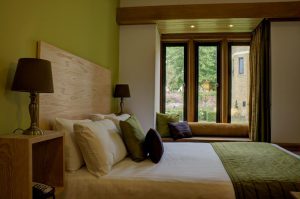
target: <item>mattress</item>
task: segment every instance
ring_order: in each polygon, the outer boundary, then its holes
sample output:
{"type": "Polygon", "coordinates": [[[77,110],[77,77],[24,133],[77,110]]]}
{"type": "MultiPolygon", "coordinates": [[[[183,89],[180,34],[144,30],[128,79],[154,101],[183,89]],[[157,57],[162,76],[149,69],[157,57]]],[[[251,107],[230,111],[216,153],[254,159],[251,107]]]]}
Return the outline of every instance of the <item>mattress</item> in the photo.
{"type": "MultiPolygon", "coordinates": [[[[140,199],[166,199],[170,198],[175,199],[210,199],[214,198],[223,199],[235,199],[234,189],[230,179],[219,158],[212,147],[209,143],[164,143],[165,152],[161,160],[157,165],[148,160],[137,163],[132,161],[130,158],[126,158],[114,166],[108,175],[100,177],[96,177],[89,173],[85,167],[75,172],[67,172],[65,178],[65,188],[63,193],[60,198],[73,199],[82,199],[86,198],[93,199],[125,199],[129,198],[140,199]]],[[[286,152],[299,158],[299,157],[276,145],[275,146],[286,152]]]]}
{"type": "Polygon", "coordinates": [[[127,158],[116,164],[108,175],[100,177],[96,177],[89,173],[85,167],[75,172],[66,172],[65,189],[62,198],[68,198],[77,199],[81,198],[98,199],[106,198],[113,199],[120,198],[125,199],[129,198],[142,199],[156,199],[165,198],[180,199],[184,198],[193,199],[201,199],[216,198],[231,199],[235,198],[233,186],[219,158],[214,151],[211,145],[207,143],[164,143],[165,152],[161,160],[157,165],[148,160],[137,163],[127,158]]]}

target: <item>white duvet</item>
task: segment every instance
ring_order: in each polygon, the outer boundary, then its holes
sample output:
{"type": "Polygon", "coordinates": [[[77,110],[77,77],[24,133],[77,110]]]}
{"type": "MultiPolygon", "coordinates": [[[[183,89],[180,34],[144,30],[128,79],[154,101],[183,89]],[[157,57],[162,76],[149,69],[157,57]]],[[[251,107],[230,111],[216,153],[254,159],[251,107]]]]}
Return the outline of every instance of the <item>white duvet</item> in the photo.
{"type": "Polygon", "coordinates": [[[138,163],[132,161],[131,159],[127,158],[115,165],[109,174],[98,178],[92,175],[84,168],[72,173],[66,172],[65,189],[63,198],[70,199],[122,199],[132,198],[137,199],[166,199],[170,198],[175,199],[215,199],[213,198],[224,199],[235,198],[233,186],[219,158],[209,143],[164,143],[165,152],[160,162],[155,164],[148,160],[138,163]]]}

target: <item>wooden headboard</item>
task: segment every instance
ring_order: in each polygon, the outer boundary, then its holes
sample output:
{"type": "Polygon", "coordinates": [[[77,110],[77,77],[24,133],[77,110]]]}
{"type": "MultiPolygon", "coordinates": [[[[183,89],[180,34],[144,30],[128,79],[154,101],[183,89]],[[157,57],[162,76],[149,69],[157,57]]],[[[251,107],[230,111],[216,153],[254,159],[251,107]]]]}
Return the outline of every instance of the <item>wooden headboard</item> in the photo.
{"type": "Polygon", "coordinates": [[[111,86],[111,73],[109,70],[70,53],[44,42],[39,41],[37,50],[38,58],[49,60],[51,62],[53,77],[54,93],[44,94],[39,94],[39,127],[46,130],[51,129],[56,117],[71,119],[83,119],[88,118],[91,113],[107,113],[111,112],[112,87],[111,86]]]}

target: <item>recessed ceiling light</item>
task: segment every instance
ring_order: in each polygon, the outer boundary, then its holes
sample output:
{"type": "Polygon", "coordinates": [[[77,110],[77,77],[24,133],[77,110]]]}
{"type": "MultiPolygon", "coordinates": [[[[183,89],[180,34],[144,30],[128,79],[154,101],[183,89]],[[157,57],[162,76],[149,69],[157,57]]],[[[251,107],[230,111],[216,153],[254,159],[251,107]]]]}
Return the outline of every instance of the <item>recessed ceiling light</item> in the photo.
{"type": "Polygon", "coordinates": [[[231,28],[235,26],[232,24],[227,25],[231,28]]]}
{"type": "Polygon", "coordinates": [[[193,28],[191,29],[195,28],[195,25],[190,25],[190,28],[193,28]]]}

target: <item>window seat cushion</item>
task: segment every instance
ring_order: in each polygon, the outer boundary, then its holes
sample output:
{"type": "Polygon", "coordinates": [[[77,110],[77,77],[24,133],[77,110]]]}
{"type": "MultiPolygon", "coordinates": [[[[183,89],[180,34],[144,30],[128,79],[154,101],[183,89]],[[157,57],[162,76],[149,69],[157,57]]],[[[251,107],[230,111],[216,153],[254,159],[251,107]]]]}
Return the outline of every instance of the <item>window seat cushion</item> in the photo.
{"type": "Polygon", "coordinates": [[[202,137],[197,136],[199,137],[183,138],[175,140],[172,138],[162,138],[162,141],[165,142],[247,142],[251,141],[250,138],[240,137],[212,137],[200,136],[202,137]]]}
{"type": "MultiPolygon", "coordinates": [[[[244,142],[251,141],[249,137],[249,128],[247,124],[242,124],[220,123],[204,123],[194,122],[190,122],[188,123],[191,129],[192,133],[193,136],[189,138],[182,138],[175,141],[177,142],[244,142]]],[[[168,137],[164,137],[166,138],[162,138],[163,142],[175,142],[174,138],[168,137]]]]}
{"type": "Polygon", "coordinates": [[[193,122],[189,122],[189,125],[191,129],[193,136],[199,136],[218,137],[244,137],[249,138],[249,128],[248,124],[242,124],[222,123],[205,123],[193,122]]]}

